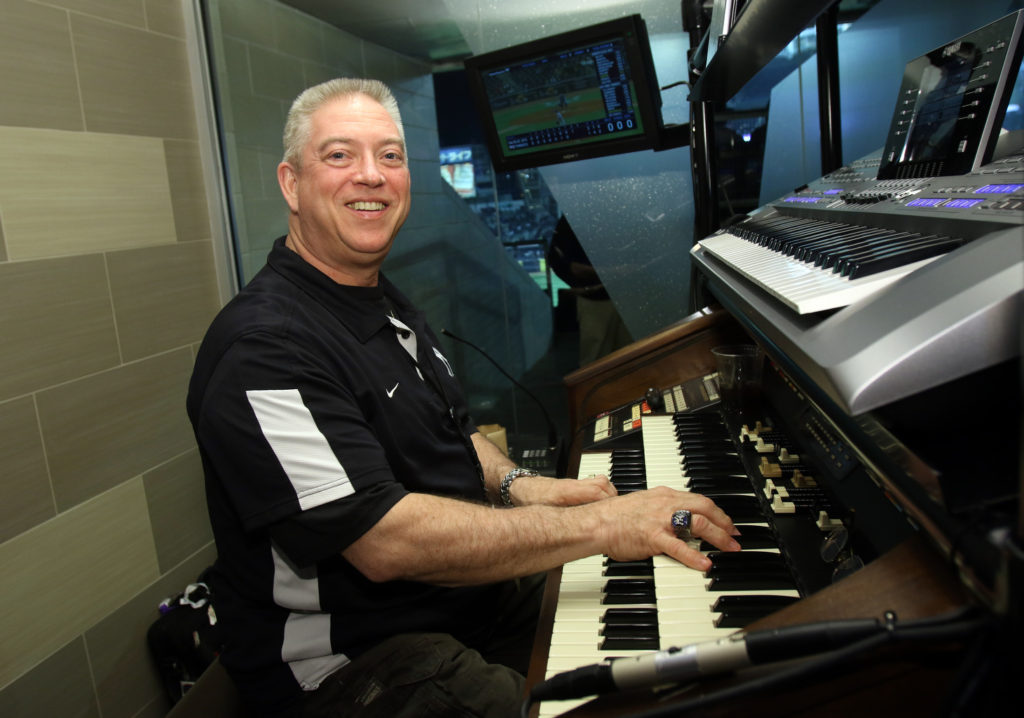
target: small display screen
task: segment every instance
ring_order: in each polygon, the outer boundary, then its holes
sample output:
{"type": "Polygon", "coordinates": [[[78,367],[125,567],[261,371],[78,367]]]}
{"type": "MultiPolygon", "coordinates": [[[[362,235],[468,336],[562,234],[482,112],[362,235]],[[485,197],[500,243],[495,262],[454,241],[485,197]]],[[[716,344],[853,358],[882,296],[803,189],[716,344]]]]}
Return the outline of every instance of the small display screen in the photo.
{"type": "Polygon", "coordinates": [[[906,206],[911,207],[934,207],[942,204],[945,200],[941,198],[917,198],[908,202],[906,206]]]}
{"type": "Polygon", "coordinates": [[[981,199],[955,199],[947,202],[942,206],[944,207],[961,209],[973,207],[985,201],[981,199]]]}
{"type": "Polygon", "coordinates": [[[1018,50],[1022,14],[1018,11],[907,63],[878,174],[879,179],[957,175],[969,172],[988,160],[993,150],[1009,95],[1013,87],[1020,60],[1018,50]]]}
{"type": "Polygon", "coordinates": [[[990,184],[974,190],[974,193],[981,194],[993,194],[1012,193],[1024,187],[1024,184],[990,184]]]}

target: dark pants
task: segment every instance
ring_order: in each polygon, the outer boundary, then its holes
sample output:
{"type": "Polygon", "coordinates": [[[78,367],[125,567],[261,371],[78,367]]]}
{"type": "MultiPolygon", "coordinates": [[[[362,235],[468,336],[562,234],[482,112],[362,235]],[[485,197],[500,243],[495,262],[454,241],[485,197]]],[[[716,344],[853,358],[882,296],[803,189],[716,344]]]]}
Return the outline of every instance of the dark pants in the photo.
{"type": "Polygon", "coordinates": [[[418,633],[394,636],[359,657],[326,679],[317,690],[305,695],[296,718],[390,718],[473,717],[502,718],[518,716],[543,591],[544,577],[539,575],[522,579],[508,597],[494,607],[494,621],[458,639],[446,634],[418,633]]]}

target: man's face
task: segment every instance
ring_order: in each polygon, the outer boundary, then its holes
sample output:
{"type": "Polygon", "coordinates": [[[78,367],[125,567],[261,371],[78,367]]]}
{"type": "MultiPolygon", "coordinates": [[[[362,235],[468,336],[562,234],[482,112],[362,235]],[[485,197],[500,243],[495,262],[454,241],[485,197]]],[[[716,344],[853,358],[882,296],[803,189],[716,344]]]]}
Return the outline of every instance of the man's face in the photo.
{"type": "Polygon", "coordinates": [[[279,182],[292,213],[289,228],[290,239],[315,258],[314,264],[344,277],[377,269],[387,254],[395,236],[408,215],[410,204],[410,179],[405,150],[396,126],[382,105],[364,95],[352,95],[327,102],[312,115],[310,139],[303,149],[301,169],[283,161],[278,169],[279,182]]]}

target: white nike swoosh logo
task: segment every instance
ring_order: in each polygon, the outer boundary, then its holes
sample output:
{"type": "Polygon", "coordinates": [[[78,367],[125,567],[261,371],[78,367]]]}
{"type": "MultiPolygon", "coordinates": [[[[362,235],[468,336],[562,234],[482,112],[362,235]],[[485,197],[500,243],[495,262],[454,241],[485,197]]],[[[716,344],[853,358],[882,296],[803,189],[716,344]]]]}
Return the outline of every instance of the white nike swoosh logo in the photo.
{"type": "Polygon", "coordinates": [[[397,389],[399,385],[399,381],[398,383],[397,381],[393,388],[389,390],[386,392],[389,398],[391,398],[397,389]]]}

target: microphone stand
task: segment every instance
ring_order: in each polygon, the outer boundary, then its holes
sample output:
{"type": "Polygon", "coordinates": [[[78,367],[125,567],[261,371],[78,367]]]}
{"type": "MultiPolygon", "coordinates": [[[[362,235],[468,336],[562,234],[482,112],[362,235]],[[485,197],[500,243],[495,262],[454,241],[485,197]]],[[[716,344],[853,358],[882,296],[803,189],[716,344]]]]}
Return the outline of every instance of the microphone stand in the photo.
{"type": "Polygon", "coordinates": [[[556,477],[560,478],[566,473],[566,467],[562,465],[563,450],[562,442],[555,424],[542,402],[526,387],[505,370],[502,366],[485,351],[471,342],[452,333],[445,328],[441,328],[441,333],[472,348],[483,356],[517,387],[533,400],[541,410],[548,427],[548,449],[552,454],[554,461],[556,477]]]}

